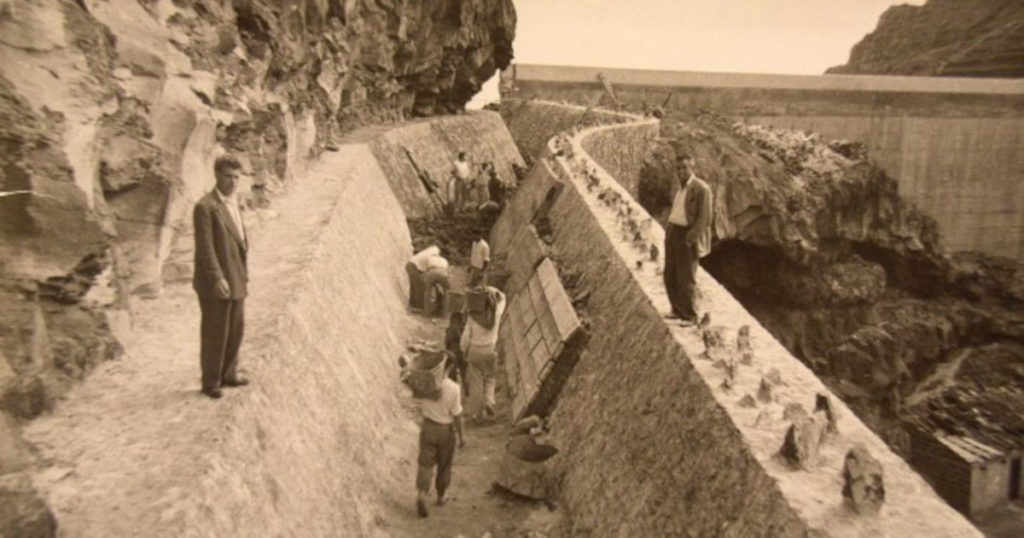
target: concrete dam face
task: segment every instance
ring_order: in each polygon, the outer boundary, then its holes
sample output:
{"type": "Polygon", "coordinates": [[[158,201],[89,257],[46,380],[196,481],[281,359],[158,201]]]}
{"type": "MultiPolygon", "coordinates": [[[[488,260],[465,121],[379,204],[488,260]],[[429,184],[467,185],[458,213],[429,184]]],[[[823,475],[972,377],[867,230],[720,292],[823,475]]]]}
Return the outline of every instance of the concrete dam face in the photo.
{"type": "Polygon", "coordinates": [[[938,221],[948,249],[979,251],[1020,260],[1024,253],[1024,165],[1019,157],[1024,148],[1024,83],[1013,80],[995,80],[844,75],[834,76],[749,75],[717,73],[694,73],[529,65],[513,65],[502,74],[504,97],[535,98],[586,105],[612,106],[616,104],[690,112],[705,110],[752,123],[812,131],[830,138],[858,141],[866,145],[873,159],[898,182],[900,193],[938,221]],[[608,96],[606,86],[612,88],[614,103],[608,96]]]}

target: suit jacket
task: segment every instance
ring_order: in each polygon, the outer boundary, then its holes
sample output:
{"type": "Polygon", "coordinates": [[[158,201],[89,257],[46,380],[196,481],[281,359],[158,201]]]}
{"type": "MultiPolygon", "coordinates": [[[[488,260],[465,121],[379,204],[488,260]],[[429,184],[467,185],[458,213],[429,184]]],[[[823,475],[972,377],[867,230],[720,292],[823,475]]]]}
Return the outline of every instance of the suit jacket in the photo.
{"type": "Polygon", "coordinates": [[[702,258],[710,253],[712,212],[712,192],[707,183],[698,177],[694,176],[690,180],[689,191],[686,200],[686,215],[688,223],[697,230],[697,255],[702,258]]]}
{"type": "Polygon", "coordinates": [[[247,247],[228,210],[215,191],[211,191],[195,205],[194,216],[195,250],[193,288],[201,298],[214,298],[216,284],[220,278],[226,279],[230,289],[230,299],[243,299],[247,294],[247,247]]]}

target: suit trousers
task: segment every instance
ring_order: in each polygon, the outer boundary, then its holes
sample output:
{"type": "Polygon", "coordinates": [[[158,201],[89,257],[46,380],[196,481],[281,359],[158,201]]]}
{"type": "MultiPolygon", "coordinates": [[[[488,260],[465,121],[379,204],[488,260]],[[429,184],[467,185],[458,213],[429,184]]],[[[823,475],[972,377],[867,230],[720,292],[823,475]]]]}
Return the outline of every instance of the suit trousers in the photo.
{"type": "Polygon", "coordinates": [[[697,321],[697,315],[695,301],[695,295],[696,273],[699,259],[697,255],[697,248],[696,243],[690,244],[686,242],[685,236],[689,228],[669,223],[665,235],[665,263],[663,275],[666,290],[673,313],[685,320],[697,321]]]}
{"type": "Polygon", "coordinates": [[[202,318],[201,321],[201,348],[200,353],[202,376],[202,387],[207,390],[219,388],[224,380],[236,379],[239,348],[242,340],[244,328],[244,298],[234,300],[205,297],[199,297],[202,318]]]}

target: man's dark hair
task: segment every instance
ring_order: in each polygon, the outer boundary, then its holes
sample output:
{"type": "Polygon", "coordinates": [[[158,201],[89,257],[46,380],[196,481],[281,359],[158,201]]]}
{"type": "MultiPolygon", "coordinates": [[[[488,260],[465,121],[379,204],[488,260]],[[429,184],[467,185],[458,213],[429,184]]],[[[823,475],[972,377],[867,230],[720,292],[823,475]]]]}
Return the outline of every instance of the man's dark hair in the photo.
{"type": "Polygon", "coordinates": [[[224,172],[228,170],[240,170],[242,166],[239,160],[233,156],[229,155],[222,155],[215,160],[214,169],[215,176],[219,177],[224,172]]]}

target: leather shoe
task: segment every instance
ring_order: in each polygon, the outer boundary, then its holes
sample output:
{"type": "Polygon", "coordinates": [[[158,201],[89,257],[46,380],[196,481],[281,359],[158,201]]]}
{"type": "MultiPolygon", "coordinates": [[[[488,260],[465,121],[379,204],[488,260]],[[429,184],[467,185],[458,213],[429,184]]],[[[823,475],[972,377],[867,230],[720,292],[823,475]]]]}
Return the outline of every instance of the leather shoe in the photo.
{"type": "Polygon", "coordinates": [[[233,379],[226,379],[222,381],[222,386],[229,387],[238,387],[248,385],[249,383],[248,379],[242,377],[238,377],[233,379]]]}
{"type": "Polygon", "coordinates": [[[212,388],[208,389],[204,387],[201,391],[203,394],[213,399],[218,399],[222,397],[223,393],[219,388],[212,388]]]}

